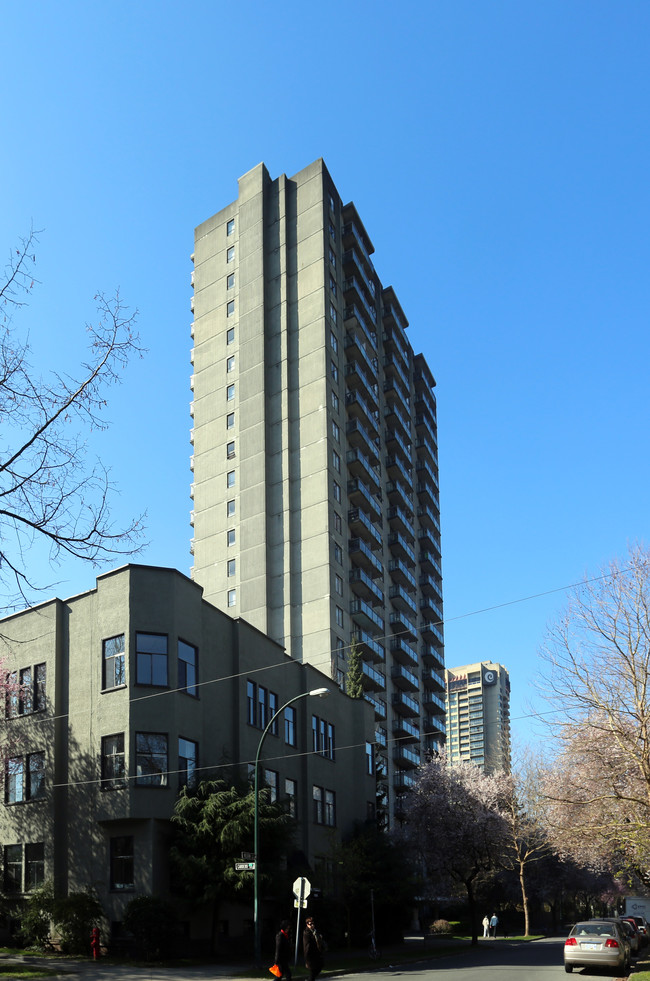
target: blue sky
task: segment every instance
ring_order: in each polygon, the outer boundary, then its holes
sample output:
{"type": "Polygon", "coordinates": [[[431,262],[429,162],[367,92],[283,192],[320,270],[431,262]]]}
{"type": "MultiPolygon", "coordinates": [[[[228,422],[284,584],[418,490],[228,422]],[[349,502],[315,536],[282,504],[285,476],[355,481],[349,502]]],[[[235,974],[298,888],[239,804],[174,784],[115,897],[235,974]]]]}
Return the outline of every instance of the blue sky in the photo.
{"type": "MultiPolygon", "coordinates": [[[[3,4],[0,245],[6,252],[31,226],[42,229],[36,273],[42,284],[20,317],[43,366],[64,368],[83,357],[83,324],[94,317],[93,295],[119,287],[126,302],[137,308],[146,358],[130,366],[109,404],[110,430],[92,440],[120,487],[117,515],[148,511],[149,546],[139,560],[189,571],[190,258],[194,227],[237,196],[237,178],[263,159],[272,175],[292,174],[322,155],[344,200],[354,200],[375,246],[375,265],[383,283],[393,285],[407,314],[412,347],[424,353],[437,379],[447,652],[449,666],[492,657],[512,672],[514,735],[531,737],[527,715],[545,627],[565,605],[564,588],[648,536],[648,429],[650,162],[650,4],[631,0],[497,0],[408,2],[197,2],[61,3],[3,4]]],[[[70,562],[55,571],[58,595],[70,595],[94,584],[94,570],[70,562]]]]}

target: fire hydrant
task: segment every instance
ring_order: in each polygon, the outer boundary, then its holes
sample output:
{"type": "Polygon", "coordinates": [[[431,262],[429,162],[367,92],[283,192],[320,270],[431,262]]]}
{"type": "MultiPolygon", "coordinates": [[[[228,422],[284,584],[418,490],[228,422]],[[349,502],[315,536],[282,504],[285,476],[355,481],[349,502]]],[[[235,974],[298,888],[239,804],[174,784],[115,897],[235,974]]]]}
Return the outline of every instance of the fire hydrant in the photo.
{"type": "Polygon", "coordinates": [[[100,930],[98,927],[94,927],[91,932],[90,944],[94,961],[95,960],[99,959],[101,955],[100,934],[100,930]]]}

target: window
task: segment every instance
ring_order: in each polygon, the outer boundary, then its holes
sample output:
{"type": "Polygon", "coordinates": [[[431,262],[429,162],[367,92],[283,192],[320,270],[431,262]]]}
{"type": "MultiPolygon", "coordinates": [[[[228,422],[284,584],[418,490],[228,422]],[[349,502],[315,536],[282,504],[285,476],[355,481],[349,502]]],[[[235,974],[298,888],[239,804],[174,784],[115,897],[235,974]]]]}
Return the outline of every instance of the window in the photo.
{"type": "Polygon", "coordinates": [[[333,437],[338,444],[340,441],[340,428],[338,424],[335,420],[332,420],[332,433],[333,437]]]}
{"type": "Polygon", "coordinates": [[[331,239],[335,240],[336,232],[334,225],[330,221],[329,226],[329,234],[331,239]]]}
{"type": "Polygon", "coordinates": [[[249,680],[247,683],[247,723],[252,726],[257,726],[257,711],[256,688],[255,683],[249,680]]]}
{"type": "Polygon", "coordinates": [[[335,391],[331,391],[331,404],[334,411],[338,412],[339,408],[339,396],[335,391]]]}
{"type": "Polygon", "coordinates": [[[234,607],[236,604],[236,589],[229,589],[227,595],[227,603],[228,607],[234,607]]]}
{"type": "Polygon", "coordinates": [[[296,818],[297,816],[297,781],[290,778],[285,778],[285,795],[287,802],[287,812],[291,817],[296,818]]]}
{"type": "Polygon", "coordinates": [[[333,484],[333,495],[336,502],[341,503],[341,487],[338,482],[334,481],[333,484]]]}
{"type": "Polygon", "coordinates": [[[331,760],[335,760],[335,729],[334,725],[315,715],[312,715],[312,748],[314,752],[322,756],[331,760]]]}
{"type": "Polygon", "coordinates": [[[276,771],[268,769],[264,769],[264,783],[270,790],[270,800],[272,803],[278,801],[279,791],[279,775],[276,771]]]}
{"type": "Polygon", "coordinates": [[[24,715],[31,714],[33,707],[32,669],[30,667],[20,670],[20,692],[19,713],[24,715]]]}
{"type": "Polygon", "coordinates": [[[338,353],[338,339],[336,335],[333,331],[330,331],[330,345],[334,353],[338,353]]]}
{"type": "MultiPolygon", "coordinates": [[[[343,590],[343,581],[341,576],[335,573],[335,591],[337,595],[342,596],[343,590]]],[[[337,609],[338,611],[338,606],[337,609]]]]}
{"type": "Polygon", "coordinates": [[[227,401],[232,401],[235,397],[235,385],[236,384],[232,383],[227,386],[227,392],[226,390],[227,397],[227,401]]]}
{"type": "Polygon", "coordinates": [[[234,343],[235,337],[235,329],[236,328],[232,327],[227,330],[226,335],[226,339],[227,345],[234,343]]]}
{"type": "Polygon", "coordinates": [[[228,290],[234,288],[235,284],[235,275],[236,274],[232,273],[227,275],[227,288],[228,290]]]}
{"type": "Polygon", "coordinates": [[[168,752],[167,735],[162,733],[136,732],[136,784],[140,786],[157,787],[166,787],[168,783],[168,752]]]}
{"type": "MultiPolygon", "coordinates": [[[[247,684],[247,723],[260,729],[264,729],[277,712],[278,704],[277,694],[249,680],[247,684]]],[[[272,735],[278,735],[278,724],[276,719],[269,730],[272,735]]]]}
{"type": "Polygon", "coordinates": [[[167,635],[143,633],[136,633],[137,684],[163,687],[168,684],[167,652],[167,635]]]}
{"type": "Polygon", "coordinates": [[[335,617],[337,626],[343,626],[343,611],[341,607],[337,606],[335,612],[335,617]]]}
{"type": "Polygon", "coordinates": [[[334,361],[331,361],[330,372],[331,370],[331,376],[334,382],[338,383],[338,368],[334,361]]]}
{"type": "Polygon", "coordinates": [[[336,324],[337,320],[337,311],[333,303],[330,303],[329,314],[330,312],[330,317],[333,323],[336,324]]]}
{"type": "Polygon", "coordinates": [[[336,562],[342,565],[343,555],[341,546],[337,543],[334,543],[334,557],[336,562]]]}
{"type": "Polygon", "coordinates": [[[228,357],[226,363],[227,373],[234,371],[235,367],[235,355],[233,355],[228,357]]]}
{"type": "Polygon", "coordinates": [[[7,692],[5,706],[5,714],[7,718],[15,718],[21,715],[29,715],[45,709],[46,679],[46,667],[44,663],[12,672],[6,676],[7,686],[7,692]]]}
{"type": "Polygon", "coordinates": [[[341,472],[341,458],[337,451],[333,450],[332,453],[332,463],[335,470],[339,473],[341,472]]]}
{"type": "Polygon", "coordinates": [[[227,563],[227,577],[233,577],[236,573],[236,559],[230,559],[227,563]]]}
{"type": "Polygon", "coordinates": [[[43,885],[45,879],[44,868],[44,842],[37,843],[29,843],[25,845],[25,892],[43,885]]]}
{"type": "Polygon", "coordinates": [[[228,264],[229,263],[233,262],[235,258],[235,246],[230,246],[227,250],[226,256],[228,264]]]}
{"type": "Polygon", "coordinates": [[[313,821],[317,824],[323,824],[323,790],[321,787],[314,785],[312,794],[313,802],[313,821]]]}
{"type": "Polygon", "coordinates": [[[227,302],[227,317],[234,315],[235,309],[235,300],[231,300],[227,302]]]}
{"type": "Polygon", "coordinates": [[[235,545],[236,541],[236,529],[229,529],[227,532],[227,546],[230,547],[235,545]]]}
{"type": "Polygon", "coordinates": [[[45,752],[36,752],[25,756],[9,758],[6,763],[5,780],[5,803],[12,804],[44,799],[45,795],[45,752]]]}
{"type": "Polygon", "coordinates": [[[329,260],[334,269],[335,267],[336,269],[336,256],[335,252],[330,245],[329,250],[329,260]]]}
{"type": "Polygon", "coordinates": [[[125,765],[124,732],[102,737],[101,756],[101,790],[107,790],[125,786],[126,782],[125,778],[126,770],[125,765]]]}
{"type": "Polygon", "coordinates": [[[5,708],[6,718],[16,718],[19,714],[20,699],[18,687],[18,676],[16,671],[9,673],[6,677],[7,687],[6,706],[5,708]]]}
{"type": "Polygon", "coordinates": [[[233,429],[235,425],[235,414],[236,413],[232,412],[227,414],[227,429],[233,429]]]}
{"type": "Polygon", "coordinates": [[[194,787],[196,783],[196,774],[198,758],[198,744],[194,741],[179,737],[178,744],[178,751],[179,761],[178,765],[179,775],[179,787],[183,786],[194,787]]]}
{"type": "Polygon", "coordinates": [[[236,455],[235,448],[235,442],[230,440],[227,444],[227,459],[234,459],[236,455]]]}
{"type": "Polygon", "coordinates": [[[102,686],[105,690],[123,686],[125,682],[125,650],[124,633],[103,641],[103,675],[102,686]]]}
{"type": "Polygon", "coordinates": [[[369,775],[373,775],[375,771],[374,762],[374,746],[372,743],[366,742],[365,746],[366,760],[366,771],[369,775]]]}
{"type": "Polygon", "coordinates": [[[335,203],[334,198],[330,193],[329,195],[329,203],[330,211],[334,212],[335,208],[335,203]]]}
{"type": "Polygon", "coordinates": [[[14,893],[22,891],[22,847],[19,843],[14,845],[5,845],[4,850],[4,893],[14,893]]]}
{"type": "Polygon", "coordinates": [[[235,222],[234,218],[228,220],[226,226],[227,236],[233,235],[235,228],[235,222]]]}
{"type": "Polygon", "coordinates": [[[288,706],[284,711],[284,740],[287,745],[295,747],[296,745],[296,709],[292,706],[288,706]]]}
{"type": "Polygon", "coordinates": [[[110,885],[112,890],[132,890],[134,886],[134,836],[121,836],[110,838],[110,885]]]}
{"type": "Polygon", "coordinates": [[[236,506],[235,505],[235,501],[236,500],[232,499],[227,502],[227,517],[231,517],[235,515],[236,506]]]}
{"type": "Polygon", "coordinates": [[[235,486],[235,471],[231,471],[227,473],[227,488],[231,488],[235,486]]]}
{"type": "Polygon", "coordinates": [[[329,280],[329,285],[333,296],[337,296],[337,286],[335,277],[330,273],[329,280]]]}
{"type": "Polygon", "coordinates": [[[198,676],[198,649],[194,646],[189,644],[184,641],[179,639],[178,644],[178,686],[180,690],[194,697],[198,696],[197,686],[198,676]]]}
{"type": "Polygon", "coordinates": [[[342,532],[342,520],[341,515],[336,512],[333,512],[333,518],[334,528],[335,532],[340,533],[342,532]]]}
{"type": "Polygon", "coordinates": [[[335,793],[334,791],[325,789],[324,794],[324,824],[329,827],[336,827],[336,814],[335,793]]]}

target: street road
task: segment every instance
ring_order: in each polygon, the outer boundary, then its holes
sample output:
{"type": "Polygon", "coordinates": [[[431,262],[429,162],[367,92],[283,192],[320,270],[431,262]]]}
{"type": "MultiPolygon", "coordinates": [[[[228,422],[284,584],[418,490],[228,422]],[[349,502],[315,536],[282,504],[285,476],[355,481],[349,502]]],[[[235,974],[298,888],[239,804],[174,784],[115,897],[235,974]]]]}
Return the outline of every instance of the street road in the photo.
{"type": "MultiPolygon", "coordinates": [[[[411,965],[401,965],[393,970],[386,970],[356,976],[367,981],[391,981],[392,977],[398,981],[442,981],[549,981],[567,977],[563,964],[563,948],[564,938],[553,938],[531,942],[480,941],[478,948],[471,948],[465,953],[428,962],[424,961],[411,965]]],[[[582,969],[575,969],[572,977],[580,978],[597,976],[597,971],[583,973],[582,969]]],[[[604,972],[598,975],[602,980],[611,977],[604,972]]]]}

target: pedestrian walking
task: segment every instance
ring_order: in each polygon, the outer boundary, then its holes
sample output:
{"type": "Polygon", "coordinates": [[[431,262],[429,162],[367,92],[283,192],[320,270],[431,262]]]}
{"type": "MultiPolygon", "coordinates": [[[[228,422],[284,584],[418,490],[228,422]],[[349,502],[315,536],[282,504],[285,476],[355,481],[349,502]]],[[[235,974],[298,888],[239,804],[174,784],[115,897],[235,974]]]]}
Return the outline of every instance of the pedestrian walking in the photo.
{"type": "Polygon", "coordinates": [[[286,919],[281,922],[281,927],[276,935],[275,958],[275,964],[281,969],[282,973],[281,978],[287,981],[291,981],[292,975],[290,964],[291,954],[290,931],[290,920],[286,919]]]}
{"type": "Polygon", "coordinates": [[[305,963],[309,973],[309,981],[315,981],[323,968],[325,947],[325,943],[321,935],[317,930],[314,921],[312,917],[308,917],[303,935],[303,947],[305,963]]]}
{"type": "Polygon", "coordinates": [[[497,934],[498,919],[497,915],[493,914],[490,919],[490,933],[495,939],[497,934]]]}
{"type": "Polygon", "coordinates": [[[486,913],[482,921],[483,931],[483,937],[486,938],[489,936],[490,920],[486,913]]]}

